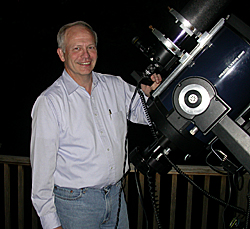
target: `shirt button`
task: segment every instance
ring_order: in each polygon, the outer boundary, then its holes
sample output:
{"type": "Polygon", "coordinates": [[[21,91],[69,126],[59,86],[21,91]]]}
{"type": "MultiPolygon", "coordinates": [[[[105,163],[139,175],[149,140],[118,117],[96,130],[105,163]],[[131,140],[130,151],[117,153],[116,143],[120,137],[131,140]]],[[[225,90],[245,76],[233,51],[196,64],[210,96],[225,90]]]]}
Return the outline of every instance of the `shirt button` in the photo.
{"type": "Polygon", "coordinates": [[[109,168],[112,170],[113,168],[114,167],[109,168]]]}
{"type": "Polygon", "coordinates": [[[109,147],[107,150],[108,151],[110,151],[109,147]]]}

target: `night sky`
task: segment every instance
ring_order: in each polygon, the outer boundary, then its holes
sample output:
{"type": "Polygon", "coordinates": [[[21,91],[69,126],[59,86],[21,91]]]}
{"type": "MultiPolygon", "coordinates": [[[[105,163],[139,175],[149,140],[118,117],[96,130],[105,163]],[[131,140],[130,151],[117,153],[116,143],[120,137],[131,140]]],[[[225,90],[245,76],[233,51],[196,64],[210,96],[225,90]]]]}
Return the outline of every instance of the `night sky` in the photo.
{"type": "MultiPolygon", "coordinates": [[[[188,0],[163,0],[155,1],[151,0],[103,1],[73,1],[67,0],[45,1],[18,0],[14,1],[6,1],[1,9],[0,21],[1,35],[1,97],[1,115],[0,144],[1,142],[0,154],[29,156],[29,150],[31,119],[30,115],[33,104],[40,93],[53,83],[61,74],[63,70],[63,66],[58,57],[56,51],[57,47],[56,36],[59,29],[64,24],[78,20],[82,20],[88,22],[98,34],[98,61],[94,71],[118,75],[128,82],[135,85],[136,83],[130,74],[133,70],[144,70],[148,65],[148,60],[131,42],[132,38],[137,35],[148,43],[156,41],[148,28],[150,24],[167,35],[174,20],[168,12],[169,5],[179,12],[188,0]]],[[[148,128],[132,124],[130,136],[132,145],[145,144],[150,137],[148,128]]],[[[248,24],[249,10],[247,13],[247,2],[240,4],[241,0],[233,3],[226,13],[233,12],[248,24]]]]}

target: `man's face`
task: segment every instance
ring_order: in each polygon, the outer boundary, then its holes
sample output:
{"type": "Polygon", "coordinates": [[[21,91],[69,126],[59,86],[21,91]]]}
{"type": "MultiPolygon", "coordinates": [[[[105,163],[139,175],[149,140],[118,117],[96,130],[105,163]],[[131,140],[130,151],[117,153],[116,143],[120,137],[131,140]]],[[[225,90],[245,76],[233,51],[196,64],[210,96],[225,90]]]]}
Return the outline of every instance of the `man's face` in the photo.
{"type": "Polygon", "coordinates": [[[65,68],[69,75],[74,78],[74,77],[91,76],[92,71],[96,65],[97,57],[97,51],[94,36],[91,31],[87,28],[80,26],[75,26],[70,28],[66,31],[65,38],[65,53],[63,53],[62,49],[58,48],[58,54],[61,60],[65,63],[65,68]]]}

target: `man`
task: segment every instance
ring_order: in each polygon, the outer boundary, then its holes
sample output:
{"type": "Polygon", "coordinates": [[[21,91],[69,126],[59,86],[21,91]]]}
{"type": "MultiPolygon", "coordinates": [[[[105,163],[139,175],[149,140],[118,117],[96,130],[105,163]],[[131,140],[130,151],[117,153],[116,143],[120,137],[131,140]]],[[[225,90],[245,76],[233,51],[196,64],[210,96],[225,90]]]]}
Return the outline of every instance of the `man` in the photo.
{"type": "MultiPolygon", "coordinates": [[[[93,71],[97,60],[97,35],[87,23],[80,21],[63,26],[60,30],[57,37],[58,45],[57,53],[64,64],[65,69],[61,77],[38,97],[32,111],[31,161],[32,169],[32,198],[33,204],[41,220],[43,228],[68,228],[73,229],[84,228],[88,229],[101,228],[115,228],[119,202],[119,193],[123,172],[125,149],[125,139],[127,130],[126,121],[130,102],[135,88],[125,82],[119,77],[97,73],[93,71]]],[[[140,99],[137,95],[131,107],[131,121],[146,124],[145,117],[140,99]]],[[[129,228],[125,200],[122,192],[118,228],[129,228]]],[[[155,74],[151,77],[154,82],[152,86],[142,85],[142,89],[147,96],[161,83],[161,76],[155,74]]],[[[126,163],[126,172],[129,165],[126,163]]]]}

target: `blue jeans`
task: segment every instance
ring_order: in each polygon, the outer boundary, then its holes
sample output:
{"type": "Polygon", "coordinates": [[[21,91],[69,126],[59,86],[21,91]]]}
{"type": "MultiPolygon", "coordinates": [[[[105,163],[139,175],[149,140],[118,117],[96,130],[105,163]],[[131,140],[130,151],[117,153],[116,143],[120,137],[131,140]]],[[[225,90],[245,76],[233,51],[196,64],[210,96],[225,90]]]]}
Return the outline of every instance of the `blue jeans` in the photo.
{"type": "MultiPolygon", "coordinates": [[[[57,213],[60,219],[63,229],[89,229],[106,228],[110,228],[114,229],[116,224],[119,199],[119,193],[121,182],[119,182],[115,185],[111,185],[100,189],[91,188],[75,189],[63,188],[56,186],[54,190],[55,196],[55,204],[57,209],[57,213]]],[[[121,197],[121,206],[119,218],[119,223],[117,228],[122,229],[128,229],[129,225],[126,204],[123,191],[121,197]]]]}

